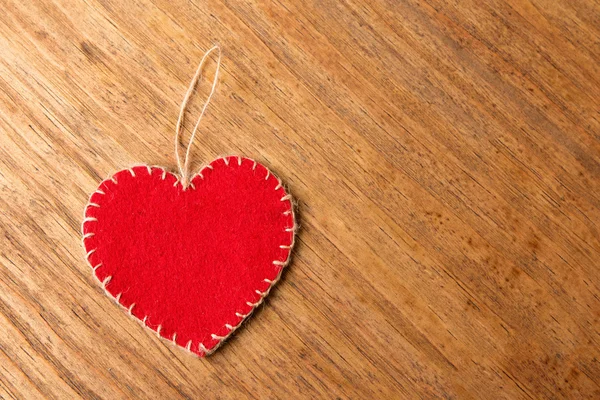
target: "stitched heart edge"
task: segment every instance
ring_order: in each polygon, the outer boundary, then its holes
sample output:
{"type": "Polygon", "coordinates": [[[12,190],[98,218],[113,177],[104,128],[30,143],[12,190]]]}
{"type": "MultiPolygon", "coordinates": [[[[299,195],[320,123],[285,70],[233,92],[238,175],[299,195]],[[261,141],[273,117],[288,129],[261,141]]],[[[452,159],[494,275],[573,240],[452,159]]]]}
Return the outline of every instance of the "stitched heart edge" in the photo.
{"type": "Polygon", "coordinates": [[[213,164],[222,159],[227,167],[232,162],[237,162],[240,167],[244,159],[254,163],[253,170],[260,164],[267,172],[265,180],[272,176],[277,180],[278,184],[274,190],[283,189],[285,195],[281,199],[281,201],[289,201],[290,209],[284,212],[292,215],[292,226],[284,229],[292,234],[291,243],[287,245],[280,245],[280,247],[288,250],[285,261],[274,260],[273,264],[281,267],[275,279],[271,280],[264,279],[269,285],[267,289],[261,292],[258,288],[254,291],[261,296],[257,302],[245,301],[252,308],[244,315],[236,312],[236,316],[241,320],[234,326],[227,324],[223,325],[229,332],[222,337],[215,333],[211,334],[211,338],[219,341],[209,349],[200,341],[198,345],[198,353],[192,351],[192,339],[184,347],[176,342],[176,331],[171,339],[161,335],[161,324],[155,329],[146,324],[147,315],[143,320],[131,313],[135,302],[128,308],[120,303],[121,293],[114,296],[106,289],[112,276],[107,277],[101,282],[96,273],[96,269],[102,266],[102,262],[94,266],[90,263],[89,258],[97,249],[88,250],[85,244],[86,239],[93,236],[93,232],[85,233],[84,227],[87,222],[98,222],[96,218],[87,216],[88,208],[93,207],[100,207],[100,205],[91,201],[93,196],[98,193],[104,195],[105,193],[100,189],[105,182],[110,181],[118,185],[115,175],[128,170],[135,179],[136,175],[133,168],[145,167],[151,176],[153,169],[158,169],[162,171],[162,181],[168,175],[172,175],[176,180],[173,186],[181,185],[181,177],[160,166],[142,164],[118,171],[100,183],[97,188],[90,196],[88,202],[84,208],[84,218],[81,226],[82,238],[81,242],[85,253],[86,262],[91,269],[95,279],[100,285],[104,292],[143,326],[155,332],[159,338],[187,351],[197,356],[204,357],[212,354],[251,316],[254,311],[264,300],[281,277],[285,267],[289,264],[295,242],[298,225],[297,225],[293,198],[284,187],[281,179],[271,172],[267,167],[251,158],[232,155],[217,158],[204,166],[190,179],[190,190],[196,190],[192,182],[198,175],[204,180],[202,173],[206,168],[213,169],[213,164]]]}

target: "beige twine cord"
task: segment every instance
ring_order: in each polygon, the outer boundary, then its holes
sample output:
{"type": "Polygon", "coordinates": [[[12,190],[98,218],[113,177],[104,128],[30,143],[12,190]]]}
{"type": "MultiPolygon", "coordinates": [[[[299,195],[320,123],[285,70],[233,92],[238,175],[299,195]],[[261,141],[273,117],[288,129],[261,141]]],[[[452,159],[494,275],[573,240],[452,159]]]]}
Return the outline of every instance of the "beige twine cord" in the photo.
{"type": "Polygon", "coordinates": [[[183,188],[187,188],[190,182],[189,178],[190,172],[189,173],[190,151],[199,126],[216,88],[221,60],[221,51],[220,46],[216,45],[207,51],[200,62],[182,103],[176,127],[175,146],[175,151],[179,170],[182,181],[183,188]],[[185,155],[184,162],[181,161],[180,148],[180,142],[181,132],[184,120],[184,116],[190,98],[202,74],[206,62],[213,51],[218,51],[217,62],[211,90],[206,100],[199,117],[192,132],[185,155]]]}

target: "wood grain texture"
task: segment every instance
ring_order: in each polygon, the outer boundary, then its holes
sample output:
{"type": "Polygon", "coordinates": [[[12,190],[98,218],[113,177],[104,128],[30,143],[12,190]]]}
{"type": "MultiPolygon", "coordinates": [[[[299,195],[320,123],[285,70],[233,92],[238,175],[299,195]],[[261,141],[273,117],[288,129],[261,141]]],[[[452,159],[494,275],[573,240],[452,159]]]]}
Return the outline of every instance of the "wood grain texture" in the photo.
{"type": "MultiPolygon", "coordinates": [[[[504,0],[451,2],[439,0],[200,1],[194,0],[0,0],[0,399],[234,398],[458,398],[463,399],[600,398],[600,4],[595,0],[504,0]],[[129,317],[104,294],[85,262],[79,238],[83,207],[100,180],[137,162],[175,167],[173,136],[180,103],[200,57],[216,41],[224,50],[220,82],[193,151],[195,167],[220,155],[241,154],[261,161],[276,171],[299,201],[300,230],[294,260],[263,308],[214,356],[200,360],[160,340],[129,317]]],[[[205,82],[193,100],[187,135],[208,88],[205,82]]]]}

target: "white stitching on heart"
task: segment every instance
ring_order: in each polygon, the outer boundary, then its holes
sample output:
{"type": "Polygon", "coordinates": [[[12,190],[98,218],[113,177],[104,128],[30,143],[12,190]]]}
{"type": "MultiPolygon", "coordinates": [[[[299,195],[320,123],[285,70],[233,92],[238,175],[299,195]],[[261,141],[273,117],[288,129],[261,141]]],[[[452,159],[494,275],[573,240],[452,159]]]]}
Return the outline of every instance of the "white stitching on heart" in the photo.
{"type": "Polygon", "coordinates": [[[209,355],[211,354],[208,349],[204,346],[202,342],[199,343],[199,348],[205,355],[209,355]]]}
{"type": "MultiPolygon", "coordinates": [[[[271,280],[267,279],[262,280],[270,285],[265,291],[254,290],[261,297],[255,303],[245,302],[252,309],[244,315],[238,312],[234,313],[241,320],[234,326],[227,324],[223,326],[229,331],[223,336],[212,333],[210,337],[219,342],[210,350],[200,341],[197,348],[206,356],[210,355],[216,351],[226,339],[230,337],[264,300],[268,295],[273,287],[280,279],[285,266],[289,264],[293,247],[295,243],[295,233],[297,229],[293,199],[291,194],[286,194],[279,201],[289,201],[291,209],[284,211],[283,215],[292,215],[293,226],[285,228],[285,232],[292,232],[292,237],[290,245],[280,245],[279,248],[289,250],[285,261],[274,260],[272,264],[281,267],[275,279],[271,280]]],[[[85,240],[94,236],[93,231],[83,235],[84,223],[97,222],[96,218],[86,216],[88,207],[101,207],[96,203],[92,203],[91,198],[95,193],[106,194],[98,188],[90,198],[84,209],[84,218],[82,224],[82,245],[85,250],[85,240]]],[[[162,322],[156,329],[157,336],[183,348],[194,355],[191,349],[193,341],[189,340],[184,348],[176,342],[177,333],[175,331],[171,340],[160,335],[162,328],[162,322]]],[[[120,302],[121,293],[114,297],[106,288],[113,276],[107,276],[101,283],[103,290],[121,306],[125,308],[120,302]]],[[[134,315],[132,311],[136,303],[132,303],[127,309],[128,313],[150,329],[153,329],[147,325],[148,315],[141,320],[134,315]]],[[[167,172],[163,167],[145,165],[148,174],[152,176],[152,169],[156,168],[162,171],[161,179],[165,180],[167,172]]],[[[101,262],[95,266],[91,266],[89,258],[97,249],[92,249],[86,253],[87,264],[93,269],[96,278],[95,271],[102,266],[101,262]]],[[[272,176],[276,178],[278,183],[274,190],[278,190],[283,188],[281,180],[270,172],[268,168],[263,165],[267,172],[265,180],[272,176]]],[[[190,186],[195,190],[195,186],[191,183],[196,176],[204,179],[202,172],[205,168],[214,169],[211,163],[204,166],[190,181],[190,186]]],[[[238,161],[238,166],[242,166],[242,156],[224,156],[223,159],[225,166],[230,166],[230,157],[236,157],[238,161]]],[[[182,182],[179,176],[172,174],[176,179],[174,186],[182,182]]],[[[244,158],[253,162],[252,170],[255,171],[257,164],[255,160],[244,158]]],[[[132,177],[136,177],[133,168],[138,166],[126,169],[131,173],[132,177]]],[[[114,174],[110,179],[115,184],[119,184],[114,174]]]]}
{"type": "Polygon", "coordinates": [[[89,251],[88,251],[86,255],[86,260],[87,258],[89,263],[89,258],[91,254],[93,254],[96,250],[97,249],[93,249],[89,251]]]}

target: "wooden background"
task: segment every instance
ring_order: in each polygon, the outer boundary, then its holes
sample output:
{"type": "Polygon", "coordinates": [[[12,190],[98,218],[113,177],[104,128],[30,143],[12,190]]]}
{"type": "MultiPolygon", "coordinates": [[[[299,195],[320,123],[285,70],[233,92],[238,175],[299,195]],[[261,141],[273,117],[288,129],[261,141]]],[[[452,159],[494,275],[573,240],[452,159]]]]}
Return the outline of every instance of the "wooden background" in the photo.
{"type": "MultiPolygon", "coordinates": [[[[285,398],[455,398],[459,399],[600,398],[600,6],[597,0],[424,0],[215,1],[163,0],[0,0],[0,398],[162,398],[285,398]],[[100,180],[137,162],[176,167],[172,141],[180,103],[201,55],[216,42],[224,51],[220,81],[193,152],[195,166],[229,153],[251,156],[272,167],[299,201],[300,232],[293,262],[263,308],[214,356],[201,360],[165,343],[131,319],[105,295],[87,267],[79,240],[83,207],[100,180]]],[[[209,88],[206,82],[194,98],[187,133],[209,88]]]]}

